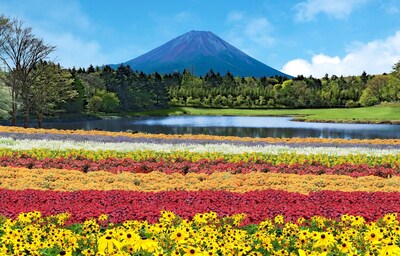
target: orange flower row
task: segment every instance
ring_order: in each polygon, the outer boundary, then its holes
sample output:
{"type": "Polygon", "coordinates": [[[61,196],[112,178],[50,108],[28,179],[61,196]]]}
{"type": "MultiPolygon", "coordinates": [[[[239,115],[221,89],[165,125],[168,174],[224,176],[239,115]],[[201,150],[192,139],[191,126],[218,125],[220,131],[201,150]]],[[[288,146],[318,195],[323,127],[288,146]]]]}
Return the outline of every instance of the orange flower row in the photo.
{"type": "Polygon", "coordinates": [[[385,179],[374,176],[369,176],[354,178],[344,175],[306,175],[267,173],[261,173],[257,172],[244,174],[232,174],[227,172],[215,173],[210,175],[190,173],[186,175],[176,174],[166,174],[158,172],[152,172],[148,174],[138,174],[125,172],[118,174],[114,174],[102,171],[85,173],[79,171],[52,169],[47,170],[4,167],[0,169],[0,187],[5,189],[20,190],[28,189],[65,191],[88,190],[125,190],[146,192],[155,191],[153,192],[179,190],[195,191],[202,190],[221,190],[235,192],[243,192],[272,189],[305,194],[314,191],[328,190],[350,192],[354,191],[377,192],[400,192],[400,177],[394,177],[385,179]]]}
{"type": "Polygon", "coordinates": [[[72,134],[81,135],[104,136],[109,136],[113,137],[120,136],[135,138],[140,138],[175,139],[180,139],[185,140],[189,139],[194,140],[221,140],[244,141],[274,143],[326,143],[333,144],[331,143],[340,144],[387,144],[391,145],[396,144],[400,144],[400,139],[343,139],[335,138],[337,139],[317,138],[257,138],[245,137],[225,136],[203,135],[196,135],[188,134],[178,135],[156,134],[151,134],[137,133],[135,134],[124,132],[97,131],[75,130],[40,129],[4,126],[0,126],[0,132],[9,133],[43,134],[72,134]]]}

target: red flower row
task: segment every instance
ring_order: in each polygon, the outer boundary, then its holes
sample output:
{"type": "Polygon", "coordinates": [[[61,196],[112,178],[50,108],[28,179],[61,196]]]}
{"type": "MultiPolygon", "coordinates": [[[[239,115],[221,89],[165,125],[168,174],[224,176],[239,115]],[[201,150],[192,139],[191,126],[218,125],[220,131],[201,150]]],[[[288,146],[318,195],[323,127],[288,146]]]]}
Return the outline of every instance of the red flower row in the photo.
{"type": "Polygon", "coordinates": [[[257,223],[267,218],[272,218],[279,214],[284,215],[287,219],[294,220],[300,217],[309,217],[317,215],[333,218],[339,218],[341,214],[361,215],[369,221],[375,220],[387,213],[400,212],[400,193],[379,193],[325,191],[313,193],[309,195],[271,190],[242,193],[236,193],[220,191],[209,191],[191,192],[185,191],[155,192],[109,191],[87,191],[65,192],[28,190],[18,191],[0,189],[0,214],[10,217],[16,217],[19,213],[37,210],[46,215],[68,212],[72,214],[70,222],[79,222],[92,217],[96,217],[104,213],[110,215],[110,221],[117,223],[130,219],[146,220],[153,222],[157,220],[161,210],[170,210],[184,218],[190,218],[197,213],[213,211],[222,216],[245,212],[248,216],[244,224],[257,223]]]}
{"type": "Polygon", "coordinates": [[[138,161],[128,158],[109,158],[95,161],[84,157],[74,158],[51,158],[39,159],[27,156],[22,157],[12,156],[4,156],[0,158],[0,166],[33,168],[46,169],[56,169],[79,170],[85,172],[104,170],[114,173],[126,172],[143,173],[148,173],[154,171],[160,171],[168,174],[173,173],[205,173],[209,174],[217,172],[247,173],[256,171],[261,172],[281,173],[304,174],[325,174],[348,175],[353,177],[368,176],[370,175],[382,177],[387,177],[400,175],[400,166],[393,167],[387,166],[369,166],[365,164],[351,165],[353,164],[343,164],[330,167],[318,163],[296,164],[291,165],[285,164],[274,165],[267,162],[263,162],[259,160],[255,162],[239,162],[235,163],[224,160],[211,160],[205,159],[195,162],[185,160],[169,161],[151,159],[147,160],[138,161]]]}

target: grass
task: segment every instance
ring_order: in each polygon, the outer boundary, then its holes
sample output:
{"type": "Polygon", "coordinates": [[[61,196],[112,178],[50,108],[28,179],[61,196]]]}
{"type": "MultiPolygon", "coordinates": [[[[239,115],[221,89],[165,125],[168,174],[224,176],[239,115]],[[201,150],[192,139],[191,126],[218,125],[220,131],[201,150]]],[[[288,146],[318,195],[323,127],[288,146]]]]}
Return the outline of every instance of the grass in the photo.
{"type": "Polygon", "coordinates": [[[176,107],[168,109],[155,110],[142,112],[132,112],[124,114],[127,116],[165,116],[188,115],[208,115],[213,116],[217,115],[222,116],[293,116],[295,120],[313,122],[335,122],[358,123],[387,123],[400,124],[400,105],[392,104],[394,105],[357,108],[342,108],[320,109],[270,109],[266,110],[262,109],[224,109],[202,108],[180,107],[176,107]]]}

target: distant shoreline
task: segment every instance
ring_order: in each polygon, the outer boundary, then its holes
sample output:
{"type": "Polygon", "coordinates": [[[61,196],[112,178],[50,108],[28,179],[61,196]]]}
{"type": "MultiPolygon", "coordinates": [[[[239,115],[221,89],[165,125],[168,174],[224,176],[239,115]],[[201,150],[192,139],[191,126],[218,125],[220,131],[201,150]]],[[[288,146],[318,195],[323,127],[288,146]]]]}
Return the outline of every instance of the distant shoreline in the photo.
{"type": "Polygon", "coordinates": [[[292,121],[309,122],[336,123],[372,124],[387,124],[400,125],[400,105],[395,105],[393,106],[382,106],[358,108],[341,108],[319,109],[229,109],[223,108],[219,109],[213,108],[173,107],[175,108],[155,110],[140,112],[134,112],[124,113],[116,116],[125,117],[158,116],[171,116],[194,115],[203,116],[207,115],[214,116],[262,116],[285,117],[293,117],[292,121]]]}
{"type": "MultiPolygon", "coordinates": [[[[284,117],[292,117],[292,121],[322,123],[338,123],[361,124],[383,124],[400,125],[400,105],[393,106],[382,106],[358,108],[342,108],[320,109],[229,109],[181,107],[174,107],[167,109],[161,109],[139,112],[130,112],[106,114],[99,114],[95,115],[91,114],[76,114],[64,115],[57,118],[45,119],[45,123],[64,123],[108,119],[160,116],[225,116],[261,116],[284,117]]],[[[0,125],[10,125],[11,120],[1,120],[0,125]]],[[[34,117],[31,122],[31,127],[35,127],[36,123],[34,117]]],[[[17,125],[22,126],[22,120],[19,120],[17,125]]]]}

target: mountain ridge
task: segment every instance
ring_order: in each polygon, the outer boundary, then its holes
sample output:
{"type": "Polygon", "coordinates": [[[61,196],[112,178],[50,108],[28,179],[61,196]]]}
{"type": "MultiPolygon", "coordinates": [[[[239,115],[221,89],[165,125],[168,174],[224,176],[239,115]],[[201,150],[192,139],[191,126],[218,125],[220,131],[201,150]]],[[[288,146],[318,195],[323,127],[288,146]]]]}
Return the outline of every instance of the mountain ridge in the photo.
{"type": "MultiPolygon", "coordinates": [[[[236,76],[252,76],[257,77],[268,76],[282,76],[291,77],[251,57],[222,39],[210,31],[197,31],[193,30],[171,40],[160,46],[144,54],[123,63],[124,65],[128,65],[135,70],[140,70],[146,73],[154,73],[152,72],[165,73],[181,72],[185,69],[193,69],[196,75],[204,75],[212,69],[216,73],[224,74],[229,71],[236,76]]],[[[115,68],[119,65],[110,65],[111,67],[115,68]]]]}

